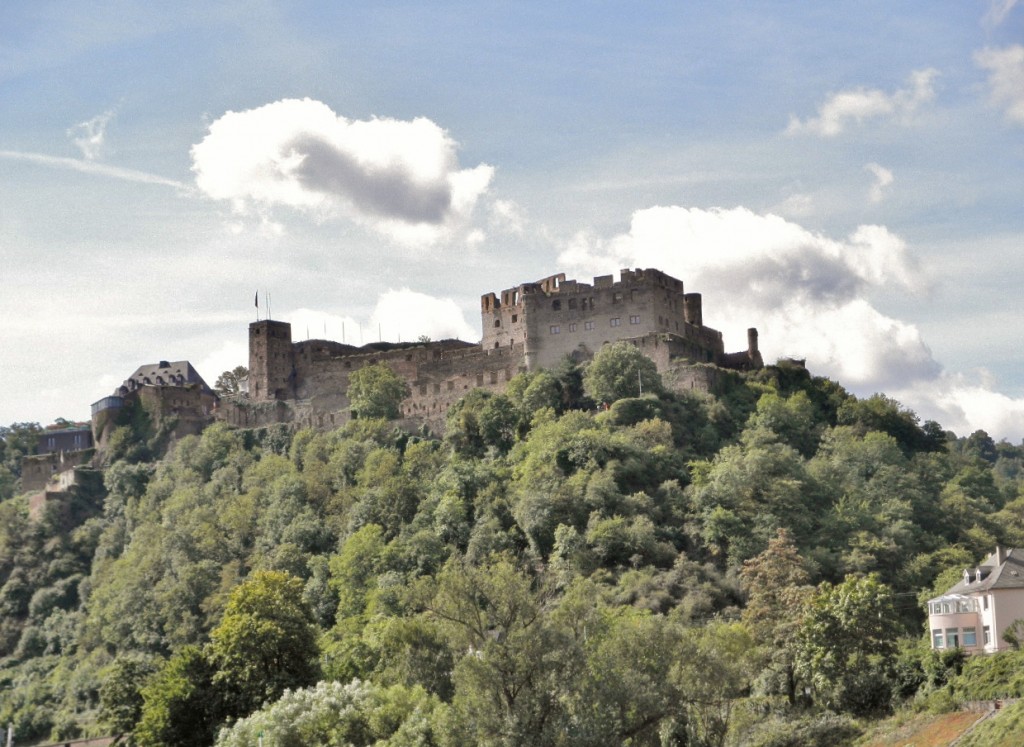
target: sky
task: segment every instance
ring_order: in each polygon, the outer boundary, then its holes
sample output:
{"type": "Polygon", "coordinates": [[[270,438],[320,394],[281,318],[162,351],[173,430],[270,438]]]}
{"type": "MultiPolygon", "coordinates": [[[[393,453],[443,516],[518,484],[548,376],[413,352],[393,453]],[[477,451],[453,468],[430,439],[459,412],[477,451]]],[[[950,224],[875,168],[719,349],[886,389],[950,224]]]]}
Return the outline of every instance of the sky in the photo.
{"type": "Polygon", "coordinates": [[[744,350],[747,327],[756,326],[765,360],[796,356],[860,397],[881,391],[962,436],[979,429],[1016,443],[1024,437],[1024,354],[1020,279],[1024,273],[1024,4],[1013,0],[814,2],[376,2],[239,0],[165,3],[8,0],[0,4],[0,423],[87,419],[91,403],[107,395],[141,364],[188,358],[211,384],[222,371],[247,362],[247,326],[259,313],[292,322],[293,336],[361,342],[451,337],[479,341],[479,296],[561,272],[582,281],[625,268],[659,267],[703,295],[704,323],[724,332],[726,350],[744,350]]]}

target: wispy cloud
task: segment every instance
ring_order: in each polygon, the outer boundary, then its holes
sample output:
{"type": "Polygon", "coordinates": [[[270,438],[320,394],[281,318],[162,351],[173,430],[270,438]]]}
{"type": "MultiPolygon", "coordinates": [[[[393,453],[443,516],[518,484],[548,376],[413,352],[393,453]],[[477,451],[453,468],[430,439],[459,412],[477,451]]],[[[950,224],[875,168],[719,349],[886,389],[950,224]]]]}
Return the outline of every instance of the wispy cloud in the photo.
{"type": "Polygon", "coordinates": [[[1024,124],[1024,45],[1013,45],[1003,48],[986,48],[974,53],[975,64],[989,72],[988,78],[990,99],[994,106],[1005,108],[1005,117],[1010,121],[1017,124],[1024,124]]]}
{"type": "Polygon", "coordinates": [[[982,21],[983,25],[989,28],[994,28],[1002,23],[1017,4],[1019,0],[991,0],[989,8],[982,21]]]}
{"type": "Polygon", "coordinates": [[[168,186],[187,191],[191,189],[190,185],[174,180],[145,172],[113,166],[88,160],[59,157],[36,153],[16,151],[0,150],[0,158],[4,159],[28,162],[53,168],[66,169],[133,182],[168,186]]]}
{"type": "Polygon", "coordinates": [[[111,109],[86,121],[79,123],[67,131],[68,136],[72,138],[74,143],[82,152],[84,158],[90,161],[95,160],[101,156],[106,147],[105,138],[106,127],[115,115],[115,111],[111,109]]]}
{"type": "Polygon", "coordinates": [[[786,131],[790,135],[804,133],[827,137],[833,137],[840,134],[850,122],[861,124],[870,119],[890,118],[905,122],[920,106],[934,99],[934,81],[938,74],[937,70],[929,68],[912,72],[909,77],[907,86],[890,93],[877,89],[870,89],[861,87],[832,94],[818,108],[818,115],[802,121],[793,115],[786,131]]]}
{"type": "Polygon", "coordinates": [[[892,171],[876,163],[868,163],[864,168],[875,176],[875,180],[870,189],[869,195],[871,202],[878,203],[883,199],[885,189],[894,182],[894,176],[892,171]]]}

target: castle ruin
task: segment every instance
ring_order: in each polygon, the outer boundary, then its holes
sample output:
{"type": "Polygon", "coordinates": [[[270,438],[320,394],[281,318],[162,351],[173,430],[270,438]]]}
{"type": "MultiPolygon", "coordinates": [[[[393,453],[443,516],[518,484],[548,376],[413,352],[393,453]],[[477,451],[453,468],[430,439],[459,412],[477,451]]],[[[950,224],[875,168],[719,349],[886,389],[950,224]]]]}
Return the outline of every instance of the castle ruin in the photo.
{"type": "MultiPolygon", "coordinates": [[[[402,417],[409,425],[424,424],[442,430],[448,408],[475,387],[501,392],[517,373],[556,366],[566,355],[578,362],[589,360],[605,344],[625,339],[638,347],[664,373],[681,365],[708,364],[721,368],[744,370],[762,367],[755,328],[748,330],[747,350],[726,354],[721,332],[703,325],[701,294],[685,292],[683,282],[655,269],[622,270],[618,282],[610,275],[596,277],[591,284],[566,279],[564,273],[481,297],[482,339],[478,345],[457,340],[401,343],[375,343],[358,347],[327,340],[292,341],[290,323],[271,320],[256,321],[249,326],[249,393],[221,402],[216,415],[238,427],[256,427],[284,421],[315,428],[338,427],[352,418],[347,392],[350,373],[370,364],[385,363],[409,384],[411,394],[402,404],[402,417]]],[[[706,366],[676,380],[676,386],[708,388],[715,368],[706,366]]]]}

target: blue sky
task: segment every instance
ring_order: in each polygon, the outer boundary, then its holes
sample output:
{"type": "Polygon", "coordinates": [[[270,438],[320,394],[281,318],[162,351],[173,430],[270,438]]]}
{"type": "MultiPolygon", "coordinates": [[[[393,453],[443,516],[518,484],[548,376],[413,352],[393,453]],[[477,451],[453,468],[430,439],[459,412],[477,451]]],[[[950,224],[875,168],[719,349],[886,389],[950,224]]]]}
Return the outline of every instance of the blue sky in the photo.
{"type": "Polygon", "coordinates": [[[583,280],[624,267],[661,266],[704,295],[705,322],[725,331],[727,347],[743,348],[745,327],[757,325],[766,358],[794,355],[863,396],[881,390],[963,435],[979,427],[1015,441],[1024,437],[1024,383],[1019,278],[1024,267],[1024,5],[1011,0],[916,3],[496,3],[180,2],[167,9],[141,3],[15,2],[0,4],[0,336],[0,422],[87,417],[88,407],[144,362],[189,358],[208,379],[244,360],[254,290],[271,294],[274,317],[291,320],[296,334],[362,341],[452,335],[477,340],[479,295],[561,271],[583,280]]]}

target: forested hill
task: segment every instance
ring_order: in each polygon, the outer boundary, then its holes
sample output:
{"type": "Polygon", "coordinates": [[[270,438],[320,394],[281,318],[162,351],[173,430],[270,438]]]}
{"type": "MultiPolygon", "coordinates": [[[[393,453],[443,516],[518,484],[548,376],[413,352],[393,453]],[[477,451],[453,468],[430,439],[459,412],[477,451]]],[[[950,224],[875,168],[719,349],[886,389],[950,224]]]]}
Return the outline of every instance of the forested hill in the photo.
{"type": "Polygon", "coordinates": [[[82,487],[32,519],[15,480],[24,428],[6,429],[0,476],[0,724],[13,723],[16,743],[130,732],[137,745],[254,745],[262,732],[265,745],[838,745],[893,708],[933,706],[958,673],[963,657],[932,655],[924,636],[922,600],[1000,545],[1024,547],[1023,448],[994,442],[982,431],[960,439],[882,395],[857,400],[836,383],[789,365],[726,378],[716,394],[664,392],[649,362],[628,345],[606,347],[585,372],[571,365],[515,378],[503,396],[475,390],[449,412],[445,438],[402,433],[384,419],[357,419],[339,431],[233,430],[217,424],[166,449],[141,412],[113,437],[97,487],[82,487]]]}

